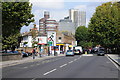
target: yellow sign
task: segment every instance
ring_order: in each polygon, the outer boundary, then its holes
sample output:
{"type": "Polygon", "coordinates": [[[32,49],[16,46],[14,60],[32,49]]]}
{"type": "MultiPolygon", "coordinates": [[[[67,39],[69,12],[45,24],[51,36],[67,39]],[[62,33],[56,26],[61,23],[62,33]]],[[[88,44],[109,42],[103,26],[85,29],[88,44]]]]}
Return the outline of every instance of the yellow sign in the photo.
{"type": "Polygon", "coordinates": [[[74,47],[71,45],[69,45],[69,47],[74,47]]]}
{"type": "Polygon", "coordinates": [[[63,44],[55,44],[58,45],[65,45],[63,44]]]}

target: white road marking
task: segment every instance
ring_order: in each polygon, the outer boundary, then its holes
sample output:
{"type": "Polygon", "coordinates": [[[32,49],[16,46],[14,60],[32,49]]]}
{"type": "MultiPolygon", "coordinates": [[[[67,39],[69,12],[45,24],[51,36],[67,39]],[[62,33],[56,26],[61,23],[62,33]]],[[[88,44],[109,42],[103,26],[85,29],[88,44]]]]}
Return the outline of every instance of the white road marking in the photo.
{"type": "Polygon", "coordinates": [[[67,65],[68,64],[64,64],[59,67],[61,68],[67,65]]]}
{"type": "Polygon", "coordinates": [[[73,63],[73,61],[68,62],[71,63],[73,63]]]}
{"type": "Polygon", "coordinates": [[[44,75],[46,75],[57,70],[58,69],[54,69],[50,71],[43,74],[44,75]]]}
{"type": "Polygon", "coordinates": [[[27,68],[29,67],[25,67],[23,68],[27,68]]]}
{"type": "Polygon", "coordinates": [[[36,64],[39,65],[41,64],[36,64]]]}
{"type": "Polygon", "coordinates": [[[44,62],[46,61],[42,61],[42,64],[46,63],[44,62]]]}
{"type": "Polygon", "coordinates": [[[82,56],[78,57],[78,59],[82,58],[80,57],[82,56]]]}
{"type": "Polygon", "coordinates": [[[32,67],[35,65],[30,65],[32,67]]]}
{"type": "Polygon", "coordinates": [[[117,70],[120,70],[119,66],[114,62],[107,56],[106,57],[119,69],[117,70]]]}
{"type": "Polygon", "coordinates": [[[74,59],[75,62],[77,59],[74,59]]]}
{"type": "Polygon", "coordinates": [[[93,54],[84,54],[81,56],[93,56],[93,54]]]}

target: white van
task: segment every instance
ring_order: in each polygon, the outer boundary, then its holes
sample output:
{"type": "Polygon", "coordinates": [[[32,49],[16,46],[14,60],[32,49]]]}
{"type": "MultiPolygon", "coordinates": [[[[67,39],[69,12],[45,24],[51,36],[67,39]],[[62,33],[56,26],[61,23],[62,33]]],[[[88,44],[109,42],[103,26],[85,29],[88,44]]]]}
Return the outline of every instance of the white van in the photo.
{"type": "Polygon", "coordinates": [[[82,54],[83,52],[82,47],[80,46],[76,46],[75,48],[76,50],[79,49],[82,54]]]}

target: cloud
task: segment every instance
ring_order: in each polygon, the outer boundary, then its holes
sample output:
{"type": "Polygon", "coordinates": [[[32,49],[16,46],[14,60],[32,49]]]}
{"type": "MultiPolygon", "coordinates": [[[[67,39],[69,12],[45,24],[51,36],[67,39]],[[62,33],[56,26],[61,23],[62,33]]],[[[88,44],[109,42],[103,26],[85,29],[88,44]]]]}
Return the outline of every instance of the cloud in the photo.
{"type": "Polygon", "coordinates": [[[69,15],[68,12],[68,10],[64,10],[58,11],[60,10],[56,11],[51,11],[50,16],[51,14],[51,18],[53,18],[58,21],[61,19],[62,19],[67,16],[69,15]]]}
{"type": "Polygon", "coordinates": [[[51,10],[53,11],[45,10],[37,10],[39,9],[36,10],[32,13],[36,16],[34,17],[35,19],[36,24],[38,24],[39,20],[40,19],[44,17],[44,11],[49,11],[50,13],[50,19],[53,19],[59,21],[59,20],[64,18],[64,17],[68,16],[68,10],[51,10]]]}
{"type": "Polygon", "coordinates": [[[43,8],[56,9],[60,9],[64,8],[64,0],[30,0],[30,1],[33,5],[34,6],[43,8]]]}
{"type": "Polygon", "coordinates": [[[86,5],[78,5],[73,8],[78,9],[81,11],[86,11],[86,5]]]}
{"type": "MultiPolygon", "coordinates": [[[[27,32],[29,32],[32,27],[33,29],[34,24],[33,26],[34,23],[32,23],[28,26],[23,26],[20,31],[20,33],[27,32]]],[[[39,31],[39,25],[36,25],[36,26],[39,31]]]]}
{"type": "Polygon", "coordinates": [[[45,14],[43,12],[46,10],[42,10],[36,9],[38,10],[34,10],[33,13],[35,16],[34,17],[36,24],[39,24],[39,19],[45,16],[42,16],[45,14]]]}

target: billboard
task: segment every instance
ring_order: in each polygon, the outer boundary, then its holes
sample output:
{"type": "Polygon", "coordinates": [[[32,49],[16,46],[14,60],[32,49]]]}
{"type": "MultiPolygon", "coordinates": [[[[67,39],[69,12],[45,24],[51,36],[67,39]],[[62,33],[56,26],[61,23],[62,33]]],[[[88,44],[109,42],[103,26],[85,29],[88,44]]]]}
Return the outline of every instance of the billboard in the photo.
{"type": "Polygon", "coordinates": [[[41,37],[37,37],[39,45],[40,44],[47,44],[47,37],[45,36],[39,36],[41,37]]]}

